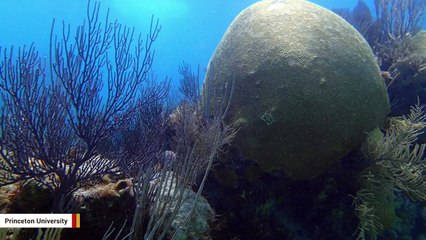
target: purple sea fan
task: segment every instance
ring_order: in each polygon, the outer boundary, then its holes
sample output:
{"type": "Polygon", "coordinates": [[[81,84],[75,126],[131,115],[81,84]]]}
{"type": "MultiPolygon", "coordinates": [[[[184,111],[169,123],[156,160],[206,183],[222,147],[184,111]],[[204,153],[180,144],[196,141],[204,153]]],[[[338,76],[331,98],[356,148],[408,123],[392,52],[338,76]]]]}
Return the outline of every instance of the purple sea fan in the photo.
{"type": "Polygon", "coordinates": [[[0,186],[24,180],[33,179],[51,189],[54,201],[51,211],[62,212],[73,191],[84,186],[96,184],[102,177],[108,174],[116,175],[121,174],[120,169],[121,152],[111,150],[99,152],[100,144],[115,133],[125,128],[128,121],[140,108],[137,99],[142,93],[138,92],[152,65],[153,57],[152,44],[156,39],[161,27],[152,18],[149,32],[144,42],[142,35],[134,42],[134,29],[109,20],[108,12],[104,22],[99,21],[99,2],[91,6],[89,1],[87,12],[87,20],[78,27],[72,38],[69,26],[63,25],[63,30],[59,37],[54,34],[54,21],[52,25],[50,48],[50,62],[46,63],[39,55],[34,46],[19,48],[16,53],[13,48],[9,50],[0,48],[0,90],[2,106],[0,145],[1,150],[0,173],[0,186]]]}

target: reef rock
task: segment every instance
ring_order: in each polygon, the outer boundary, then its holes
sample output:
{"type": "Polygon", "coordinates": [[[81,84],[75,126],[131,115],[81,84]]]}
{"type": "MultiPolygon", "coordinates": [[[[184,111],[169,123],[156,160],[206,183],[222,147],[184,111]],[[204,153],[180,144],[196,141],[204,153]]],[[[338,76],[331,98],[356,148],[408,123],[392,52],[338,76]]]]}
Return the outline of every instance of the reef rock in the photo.
{"type": "Polygon", "coordinates": [[[210,60],[204,85],[204,95],[214,92],[212,101],[221,101],[217,93],[226,92],[223,88],[233,84],[232,99],[227,112],[227,121],[238,121],[240,129],[234,141],[246,157],[259,163],[264,171],[281,170],[292,179],[309,179],[318,175],[332,163],[357,147],[365,138],[368,131],[383,124],[389,111],[389,102],[385,86],[379,74],[379,69],[369,45],[351,25],[332,12],[309,2],[301,0],[264,0],[254,4],[239,14],[229,27],[210,60]]]}
{"type": "MultiPolygon", "coordinates": [[[[182,188],[177,181],[176,178],[167,178],[166,182],[158,186],[159,182],[155,183],[154,187],[162,187],[159,195],[160,199],[155,199],[155,201],[160,201],[160,206],[167,203],[166,211],[168,211],[167,215],[172,215],[174,211],[178,208],[175,216],[174,216],[166,235],[166,239],[173,239],[182,240],[195,239],[206,240],[211,239],[210,232],[210,223],[214,221],[215,213],[206,199],[189,188],[182,188]],[[188,219],[189,214],[193,214],[188,219]]],[[[155,207],[150,210],[155,212],[155,207]]],[[[165,175],[174,174],[169,172],[165,175]]]]}
{"type": "Polygon", "coordinates": [[[412,51],[419,55],[420,57],[425,58],[426,58],[426,30],[420,30],[420,31],[416,33],[411,42],[412,51]]]}

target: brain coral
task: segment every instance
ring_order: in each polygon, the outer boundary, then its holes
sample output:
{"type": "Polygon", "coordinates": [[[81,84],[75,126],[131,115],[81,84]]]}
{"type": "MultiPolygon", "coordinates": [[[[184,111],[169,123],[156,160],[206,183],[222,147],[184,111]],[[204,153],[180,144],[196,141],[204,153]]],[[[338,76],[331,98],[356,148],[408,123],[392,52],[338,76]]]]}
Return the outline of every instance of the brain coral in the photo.
{"type": "Polygon", "coordinates": [[[234,142],[246,157],[255,161],[266,171],[276,169],[281,170],[288,176],[295,179],[306,179],[315,177],[335,161],[356,147],[364,140],[366,132],[383,123],[389,111],[389,103],[387,94],[371,49],[361,35],[343,19],[328,10],[306,1],[298,0],[265,0],[256,3],[241,12],[230,25],[210,60],[203,89],[210,92],[218,90],[235,79],[233,96],[227,117],[227,121],[237,121],[241,127],[234,142]]]}

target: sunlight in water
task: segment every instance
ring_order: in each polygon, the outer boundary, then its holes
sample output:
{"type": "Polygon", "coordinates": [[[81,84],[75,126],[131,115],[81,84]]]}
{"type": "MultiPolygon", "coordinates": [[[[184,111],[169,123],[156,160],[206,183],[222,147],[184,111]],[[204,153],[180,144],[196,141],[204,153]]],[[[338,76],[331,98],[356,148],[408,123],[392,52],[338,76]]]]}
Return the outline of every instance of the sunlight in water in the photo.
{"type": "Polygon", "coordinates": [[[152,14],[158,17],[160,17],[162,21],[165,21],[181,17],[187,14],[189,9],[188,3],[183,0],[157,0],[153,1],[149,0],[128,0],[124,2],[126,3],[120,1],[120,3],[116,2],[118,9],[128,16],[139,17],[143,15],[148,16],[152,14]]]}

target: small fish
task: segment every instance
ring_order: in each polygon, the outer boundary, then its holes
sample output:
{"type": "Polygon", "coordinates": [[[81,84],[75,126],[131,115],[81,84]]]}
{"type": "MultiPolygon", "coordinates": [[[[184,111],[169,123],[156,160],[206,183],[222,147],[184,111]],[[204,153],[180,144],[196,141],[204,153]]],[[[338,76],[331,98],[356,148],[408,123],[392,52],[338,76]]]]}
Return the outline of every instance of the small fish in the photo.
{"type": "Polygon", "coordinates": [[[381,71],[380,74],[382,78],[385,82],[386,86],[388,87],[394,82],[395,78],[394,79],[389,71],[381,71]]]}

